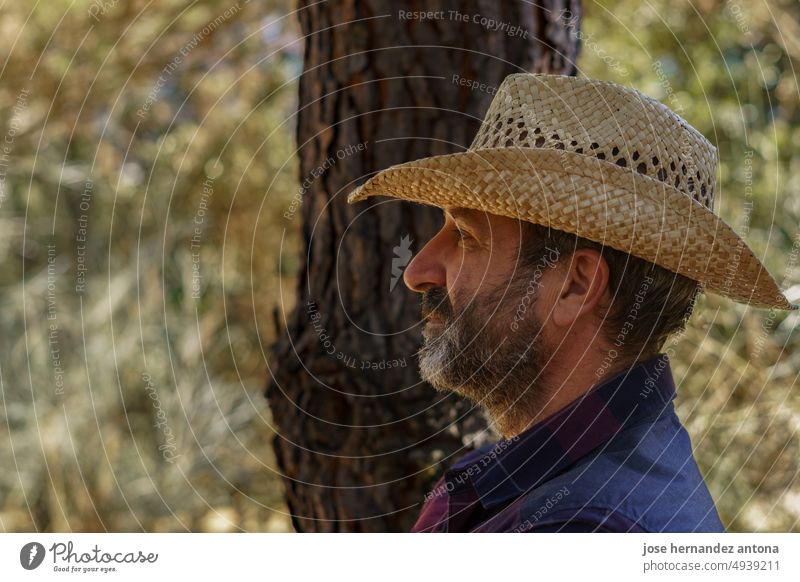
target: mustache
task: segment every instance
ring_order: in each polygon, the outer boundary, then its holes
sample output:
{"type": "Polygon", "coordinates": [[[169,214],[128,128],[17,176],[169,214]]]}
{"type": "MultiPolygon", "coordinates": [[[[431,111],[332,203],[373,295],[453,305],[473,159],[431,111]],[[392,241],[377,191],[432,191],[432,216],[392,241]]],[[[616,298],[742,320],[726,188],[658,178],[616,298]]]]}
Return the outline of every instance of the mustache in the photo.
{"type": "Polygon", "coordinates": [[[425,291],[421,295],[421,313],[423,318],[427,318],[431,316],[436,316],[440,318],[444,321],[450,320],[453,316],[454,311],[445,289],[440,287],[435,287],[425,291]]]}

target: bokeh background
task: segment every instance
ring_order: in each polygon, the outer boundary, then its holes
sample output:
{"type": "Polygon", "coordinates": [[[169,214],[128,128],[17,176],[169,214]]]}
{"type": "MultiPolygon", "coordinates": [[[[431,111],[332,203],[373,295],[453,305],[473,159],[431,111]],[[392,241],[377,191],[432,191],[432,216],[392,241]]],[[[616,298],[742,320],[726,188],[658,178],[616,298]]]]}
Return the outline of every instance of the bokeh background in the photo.
{"type": "MultiPolygon", "coordinates": [[[[269,346],[276,337],[275,313],[293,307],[300,227],[282,219],[299,187],[293,135],[303,48],[293,4],[287,1],[53,1],[4,3],[0,9],[0,321],[0,526],[3,531],[291,531],[270,445],[270,412],[263,396],[269,346]]],[[[721,160],[717,206],[723,217],[749,242],[794,301],[800,296],[800,125],[800,5],[794,1],[584,1],[580,74],[632,85],[680,113],[717,146],[721,160]]],[[[733,531],[800,531],[800,415],[798,326],[800,315],[753,309],[714,297],[703,297],[684,335],[667,342],[679,388],[678,411],[693,439],[695,453],[726,526],[733,531]]]]}

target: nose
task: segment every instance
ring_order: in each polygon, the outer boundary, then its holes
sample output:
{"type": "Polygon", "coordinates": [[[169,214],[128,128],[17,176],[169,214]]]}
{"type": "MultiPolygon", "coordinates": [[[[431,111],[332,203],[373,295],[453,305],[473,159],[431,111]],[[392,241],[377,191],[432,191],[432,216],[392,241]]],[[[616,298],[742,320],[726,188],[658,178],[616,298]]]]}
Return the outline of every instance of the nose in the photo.
{"type": "Polygon", "coordinates": [[[435,287],[446,288],[446,272],[442,260],[443,254],[439,237],[435,235],[412,260],[407,267],[403,276],[405,284],[410,290],[420,293],[435,287]]]}

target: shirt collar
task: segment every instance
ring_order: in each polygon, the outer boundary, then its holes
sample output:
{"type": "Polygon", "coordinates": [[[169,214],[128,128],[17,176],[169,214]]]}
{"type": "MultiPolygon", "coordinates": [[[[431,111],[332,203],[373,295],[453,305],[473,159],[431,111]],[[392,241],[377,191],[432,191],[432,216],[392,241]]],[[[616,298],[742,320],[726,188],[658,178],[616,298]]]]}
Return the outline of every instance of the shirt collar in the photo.
{"type": "Polygon", "coordinates": [[[457,464],[449,470],[447,478],[453,479],[457,475],[470,475],[463,483],[474,488],[484,509],[491,509],[532,489],[558,474],[578,460],[609,440],[623,427],[635,421],[663,411],[675,397],[675,387],[667,354],[659,355],[622,372],[596,386],[564,408],[513,438],[501,440],[476,461],[472,455],[468,462],[457,464]]]}

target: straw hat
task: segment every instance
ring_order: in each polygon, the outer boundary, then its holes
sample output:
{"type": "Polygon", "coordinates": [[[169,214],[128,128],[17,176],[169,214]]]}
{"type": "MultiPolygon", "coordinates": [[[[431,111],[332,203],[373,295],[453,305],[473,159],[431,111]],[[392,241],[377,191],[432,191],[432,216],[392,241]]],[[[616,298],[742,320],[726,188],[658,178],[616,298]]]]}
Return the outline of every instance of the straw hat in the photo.
{"type": "Polygon", "coordinates": [[[795,309],[746,243],[713,210],[717,161],[716,150],[700,133],[664,105],[636,91],[613,83],[558,75],[512,74],[502,82],[470,147],[465,152],[430,157],[389,167],[376,175],[348,195],[350,204],[380,195],[441,207],[463,207],[524,220],[575,234],[641,258],[699,282],[703,289],[763,308],[795,309]]]}

